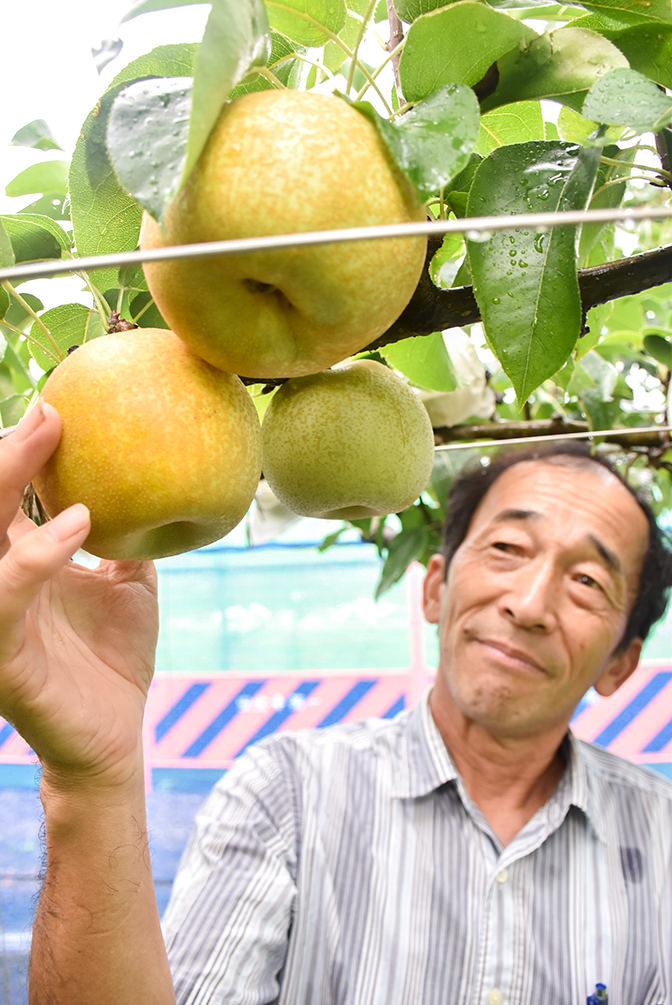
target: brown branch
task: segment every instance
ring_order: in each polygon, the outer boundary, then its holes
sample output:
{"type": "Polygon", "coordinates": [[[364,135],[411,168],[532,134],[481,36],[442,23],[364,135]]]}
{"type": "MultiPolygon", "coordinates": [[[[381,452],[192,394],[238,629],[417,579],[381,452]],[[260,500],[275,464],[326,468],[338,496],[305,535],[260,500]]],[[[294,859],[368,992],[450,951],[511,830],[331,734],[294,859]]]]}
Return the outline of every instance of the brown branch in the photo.
{"type": "MultiPolygon", "coordinates": [[[[366,348],[372,350],[403,339],[471,324],[481,320],[480,312],[470,285],[441,291],[430,280],[428,268],[425,268],[411,301],[395,323],[381,336],[366,348]]],[[[578,277],[584,316],[591,307],[667,283],[672,281],[672,244],[623,259],[579,270],[578,277]]],[[[442,240],[437,237],[428,244],[427,267],[442,240]]]]}
{"type": "MultiPolygon", "coordinates": [[[[387,0],[387,10],[390,35],[387,45],[388,52],[391,52],[403,41],[404,35],[402,23],[394,7],[393,0],[387,0]]],[[[394,74],[395,86],[400,107],[404,102],[403,92],[401,86],[399,70],[400,52],[396,52],[391,59],[394,74]]]]}
{"type": "MultiPolygon", "coordinates": [[[[437,445],[482,440],[496,440],[500,441],[513,440],[523,437],[533,437],[556,436],[580,433],[590,434],[590,427],[587,422],[576,420],[567,420],[557,417],[549,420],[525,421],[507,421],[434,428],[435,438],[437,445]]],[[[626,450],[637,448],[669,448],[670,434],[665,431],[648,431],[634,429],[630,431],[615,430],[600,434],[596,439],[619,446],[626,450]]]]}

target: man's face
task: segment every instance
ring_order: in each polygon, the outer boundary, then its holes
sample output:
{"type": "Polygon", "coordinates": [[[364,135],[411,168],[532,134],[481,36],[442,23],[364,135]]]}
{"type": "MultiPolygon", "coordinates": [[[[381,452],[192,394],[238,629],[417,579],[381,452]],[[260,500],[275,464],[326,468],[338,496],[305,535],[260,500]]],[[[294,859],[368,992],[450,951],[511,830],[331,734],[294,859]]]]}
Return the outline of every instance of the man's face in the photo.
{"type": "Polygon", "coordinates": [[[425,589],[425,616],[439,625],[440,663],[431,703],[436,716],[457,713],[464,721],[477,722],[499,736],[535,735],[557,728],[563,731],[581,697],[592,684],[603,694],[611,694],[637,665],[642,641],[636,640],[623,651],[617,651],[636,594],[643,557],[648,544],[648,523],[638,504],[613,475],[599,467],[568,467],[541,461],[519,463],[500,476],[486,494],[472,519],[465,538],[453,557],[446,582],[442,582],[443,558],[435,557],[429,567],[425,589]]]}

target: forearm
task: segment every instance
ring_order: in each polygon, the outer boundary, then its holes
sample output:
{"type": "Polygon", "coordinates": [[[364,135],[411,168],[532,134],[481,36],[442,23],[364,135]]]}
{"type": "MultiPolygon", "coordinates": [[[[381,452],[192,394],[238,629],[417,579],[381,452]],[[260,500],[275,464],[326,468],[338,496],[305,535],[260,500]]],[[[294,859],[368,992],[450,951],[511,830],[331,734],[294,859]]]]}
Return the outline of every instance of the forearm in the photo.
{"type": "Polygon", "coordinates": [[[46,824],[47,869],[35,919],[30,965],[30,1004],[37,1005],[166,1005],[175,1002],[155,898],[148,845],[141,769],[129,784],[110,790],[56,786],[42,778],[41,792],[46,824]]]}

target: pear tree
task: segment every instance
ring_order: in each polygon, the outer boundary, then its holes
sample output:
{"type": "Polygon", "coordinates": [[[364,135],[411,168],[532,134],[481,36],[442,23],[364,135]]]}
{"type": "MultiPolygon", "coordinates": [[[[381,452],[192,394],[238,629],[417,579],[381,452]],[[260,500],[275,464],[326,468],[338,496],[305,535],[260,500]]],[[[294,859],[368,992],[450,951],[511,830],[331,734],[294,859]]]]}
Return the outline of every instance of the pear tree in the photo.
{"type": "MultiPolygon", "coordinates": [[[[130,0],[119,38],[107,51],[115,73],[83,123],[74,150],[60,151],[44,120],[29,122],[13,138],[33,152],[34,164],[3,183],[20,208],[0,215],[0,426],[10,430],[70,349],[112,330],[168,327],[148,289],[138,250],[143,213],[160,222],[192,171],[226,103],[251,92],[285,88],[337,95],[370,121],[422,207],[428,248],[422,273],[408,304],[384,331],[354,355],[377,360],[404,377],[426,404],[437,446],[431,480],[417,501],[390,517],[353,520],[364,538],[375,541],[384,559],[379,593],[400,577],[411,560],[424,561],[437,545],[441,514],[451,480],[467,459],[489,456],[494,444],[552,436],[587,436],[643,486],[659,512],[672,506],[672,202],[672,9],[668,0],[574,0],[564,4],[526,0],[212,0],[201,40],[163,44],[125,63],[124,26],[138,17],[150,21],[194,0],[130,0]],[[67,272],[80,276],[83,294],[76,302],[62,302],[61,277],[67,272]],[[54,295],[38,298],[23,287],[34,276],[48,277],[54,295]]],[[[285,378],[271,373],[260,382],[239,373],[262,408],[285,378]]],[[[272,220],[259,219],[258,234],[278,234],[272,220]]],[[[392,296],[400,277],[391,274],[384,279],[392,296]]],[[[345,191],[351,183],[343,162],[339,182],[345,191]]]]}

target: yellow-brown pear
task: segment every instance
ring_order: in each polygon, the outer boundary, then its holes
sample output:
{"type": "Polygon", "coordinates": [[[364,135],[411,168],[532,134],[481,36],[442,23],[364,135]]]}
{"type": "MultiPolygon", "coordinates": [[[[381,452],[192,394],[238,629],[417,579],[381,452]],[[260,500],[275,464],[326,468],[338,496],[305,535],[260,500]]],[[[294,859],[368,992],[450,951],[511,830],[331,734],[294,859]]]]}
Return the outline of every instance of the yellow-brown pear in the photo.
{"type": "MultiPolygon", "coordinates": [[[[425,214],[408,179],[399,171],[372,122],[340,97],[287,89],[252,92],[227,102],[194,169],[165,214],[162,227],[146,213],[140,241],[143,249],[190,243],[424,220],[425,214]]],[[[415,289],[425,260],[425,236],[337,243],[215,257],[144,263],[148,286],[169,327],[214,366],[248,377],[266,378],[314,373],[350,356],[384,332],[401,313],[415,289]]]]}
{"type": "Polygon", "coordinates": [[[397,512],[411,505],[428,483],[433,465],[434,437],[428,414],[412,388],[389,368],[373,360],[356,360],[322,373],[290,379],[274,394],[262,424],[263,452],[263,473],[274,493],[286,507],[301,515],[322,518],[356,519],[397,512]]]}
{"type": "Polygon", "coordinates": [[[54,370],[45,383],[42,397],[62,415],[62,436],[55,453],[33,483],[38,496],[50,517],[77,501],[89,506],[92,530],[83,547],[93,555],[111,559],[149,559],[184,552],[220,539],[245,516],[257,486],[261,467],[261,427],[251,398],[239,378],[209,366],[169,330],[139,329],[93,339],[73,351],[54,370]]]}

